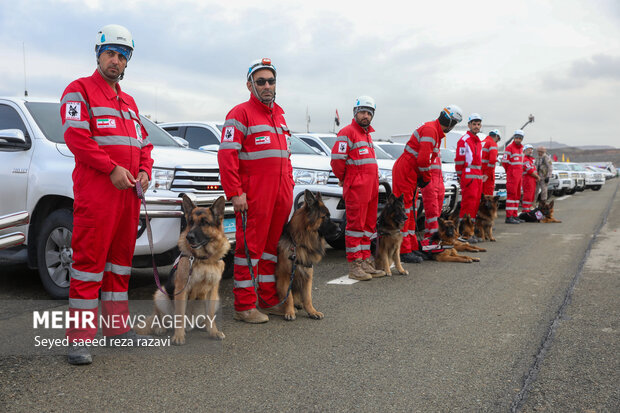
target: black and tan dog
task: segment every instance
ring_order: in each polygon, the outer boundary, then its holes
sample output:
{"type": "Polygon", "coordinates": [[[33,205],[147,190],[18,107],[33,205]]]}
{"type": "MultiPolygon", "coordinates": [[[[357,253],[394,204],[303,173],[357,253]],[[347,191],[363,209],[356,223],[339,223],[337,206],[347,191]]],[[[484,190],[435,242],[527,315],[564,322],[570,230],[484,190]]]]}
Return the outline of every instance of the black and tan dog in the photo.
{"type": "Polygon", "coordinates": [[[475,235],[483,241],[497,241],[493,236],[493,231],[494,221],[497,217],[497,213],[499,206],[499,196],[486,195],[482,195],[480,204],[475,223],[475,235]]]}
{"type": "Polygon", "coordinates": [[[475,225],[469,214],[465,214],[458,222],[456,238],[454,245],[454,249],[458,251],[481,252],[486,252],[485,248],[475,246],[466,241],[461,241],[461,239],[470,239],[475,231],[475,225]]]}
{"type": "Polygon", "coordinates": [[[439,217],[438,221],[439,227],[438,232],[434,233],[430,239],[430,244],[438,247],[434,250],[427,250],[423,247],[423,251],[432,259],[441,262],[457,262],[468,263],[481,261],[479,258],[466,256],[457,254],[455,247],[455,242],[457,242],[458,232],[456,226],[452,220],[445,220],[439,217]]]}
{"type": "Polygon", "coordinates": [[[544,201],[539,201],[538,205],[536,209],[519,214],[519,218],[527,222],[557,223],[561,223],[563,221],[558,220],[553,217],[554,211],[554,201],[547,203],[544,201]]]}
{"type": "Polygon", "coordinates": [[[285,226],[278,244],[278,259],[276,267],[276,284],[280,300],[283,300],[289,290],[294,262],[296,266],[290,293],[283,304],[285,313],[284,318],[289,321],[296,319],[295,306],[302,306],[310,318],[317,319],[324,319],[324,314],[316,310],[313,305],[312,298],[313,266],[321,261],[325,254],[324,239],[336,237],[339,232],[339,226],[331,220],[328,208],[324,205],[320,193],[315,196],[309,190],[305,190],[304,197],[304,205],[295,211],[289,222],[285,226]]]}
{"type": "MultiPolygon", "coordinates": [[[[164,334],[168,330],[163,326],[167,324],[162,317],[175,315],[175,320],[184,320],[185,315],[207,331],[212,338],[222,339],[226,336],[218,329],[215,322],[215,314],[219,301],[219,286],[225,265],[222,259],[230,249],[230,244],[224,233],[223,226],[225,198],[220,196],[210,208],[198,207],[184,194],[183,199],[183,208],[187,225],[180,235],[178,245],[181,252],[180,260],[171,273],[165,286],[166,294],[158,290],[154,293],[154,314],[147,318],[145,326],[135,330],[140,334],[164,334]]],[[[173,344],[180,345],[184,344],[186,331],[190,331],[193,325],[175,321],[174,334],[172,338],[173,344]]]]}
{"type": "Polygon", "coordinates": [[[402,194],[397,198],[391,193],[388,197],[387,201],[379,216],[377,223],[378,245],[375,263],[377,269],[385,271],[386,275],[391,276],[391,265],[394,264],[396,271],[400,274],[407,275],[410,273],[403,268],[400,259],[400,249],[403,239],[401,231],[407,219],[407,215],[404,205],[404,195],[402,194]]]}

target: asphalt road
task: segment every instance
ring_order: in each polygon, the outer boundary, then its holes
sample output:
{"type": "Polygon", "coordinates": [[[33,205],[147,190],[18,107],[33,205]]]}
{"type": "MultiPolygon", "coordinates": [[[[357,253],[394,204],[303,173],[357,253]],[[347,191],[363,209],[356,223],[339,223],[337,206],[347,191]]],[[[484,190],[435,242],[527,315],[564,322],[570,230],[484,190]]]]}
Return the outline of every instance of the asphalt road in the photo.
{"type": "MultiPolygon", "coordinates": [[[[505,225],[502,210],[494,231],[498,242],[482,244],[489,252],[478,254],[482,262],[469,264],[428,262],[407,265],[410,276],[396,276],[348,285],[333,285],[326,282],[346,274],[347,265],[342,251],[329,250],[326,259],[315,269],[314,304],[326,316],[324,320],[310,320],[301,311],[292,323],[275,317],[265,325],[248,325],[232,320],[232,280],[225,280],[221,285],[223,308],[221,328],[227,335],[222,344],[214,347],[202,332],[191,332],[184,353],[175,348],[154,357],[137,349],[112,351],[95,356],[92,366],[70,367],[63,356],[0,356],[0,411],[63,411],[97,410],[114,411],[409,411],[569,411],[616,412],[620,410],[620,334],[618,301],[620,260],[616,251],[620,241],[620,196],[616,194],[620,180],[609,181],[600,192],[585,191],[556,201],[556,216],[564,223],[505,225]],[[199,351],[210,344],[210,352],[199,351]]],[[[25,308],[29,301],[46,298],[36,273],[17,267],[3,267],[0,279],[0,302],[23,300],[25,308]]],[[[139,270],[132,277],[130,298],[147,299],[155,289],[149,271],[139,270]]]]}

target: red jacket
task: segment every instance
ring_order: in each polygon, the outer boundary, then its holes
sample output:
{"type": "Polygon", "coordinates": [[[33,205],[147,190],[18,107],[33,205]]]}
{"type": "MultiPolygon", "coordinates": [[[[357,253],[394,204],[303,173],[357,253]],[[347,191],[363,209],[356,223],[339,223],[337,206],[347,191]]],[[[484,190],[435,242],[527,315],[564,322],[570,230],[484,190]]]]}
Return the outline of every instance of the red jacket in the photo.
{"type": "Polygon", "coordinates": [[[430,182],[431,178],[431,164],[435,163],[437,157],[439,156],[441,140],[445,137],[445,135],[438,120],[434,120],[425,123],[414,131],[410,139],[405,147],[405,152],[413,155],[416,159],[416,163],[419,173],[425,182],[430,182]]]}
{"type": "Polygon", "coordinates": [[[68,85],[62,96],[60,113],[63,126],[65,142],[75,157],[76,171],[84,167],[92,168],[108,176],[116,165],[123,166],[136,176],[139,170],[146,172],[150,179],[153,162],[151,155],[153,146],[148,140],[148,134],[142,125],[137,107],[133,98],[122,91],[120,86],[117,82],[118,97],[96,69],[92,76],[78,79],[68,85]]]}
{"type": "Polygon", "coordinates": [[[374,149],[370,133],[375,131],[370,125],[366,130],[360,127],[354,119],[351,124],[345,127],[339,131],[336,141],[332,149],[331,159],[331,166],[335,175],[339,180],[344,182],[347,175],[353,177],[356,172],[369,173],[373,173],[378,176],[378,168],[374,149]]]}
{"type": "Polygon", "coordinates": [[[478,136],[470,131],[467,131],[459,140],[457,144],[455,159],[455,169],[460,179],[463,177],[463,172],[465,172],[464,176],[467,178],[471,178],[473,176],[480,176],[482,173],[482,145],[478,136]]]}
{"type": "Polygon", "coordinates": [[[487,136],[483,142],[482,153],[482,166],[483,174],[488,175],[493,174],[496,165],[498,152],[498,146],[496,140],[491,136],[487,136]]]}
{"type": "Polygon", "coordinates": [[[525,155],[524,157],[523,168],[523,175],[525,176],[527,175],[533,178],[534,174],[538,173],[537,172],[537,169],[535,165],[535,159],[534,157],[525,155]]]}
{"type": "Polygon", "coordinates": [[[511,171],[514,169],[522,172],[523,164],[523,145],[517,145],[514,141],[506,147],[503,159],[502,160],[502,164],[506,171],[511,171]]]}
{"type": "Polygon", "coordinates": [[[220,147],[218,153],[218,161],[222,186],[228,199],[243,194],[242,183],[242,177],[253,175],[288,175],[293,186],[292,169],[288,144],[290,133],[285,121],[283,108],[274,103],[271,108],[261,102],[252,94],[249,100],[234,107],[228,114],[223,128],[220,147]]]}

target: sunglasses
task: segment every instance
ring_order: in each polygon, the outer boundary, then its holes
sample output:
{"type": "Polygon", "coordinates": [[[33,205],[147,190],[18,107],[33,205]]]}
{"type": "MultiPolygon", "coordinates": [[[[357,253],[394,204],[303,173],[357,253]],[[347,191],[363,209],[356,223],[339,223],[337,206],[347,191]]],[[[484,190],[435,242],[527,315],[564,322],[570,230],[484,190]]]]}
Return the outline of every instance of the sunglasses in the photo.
{"type": "Polygon", "coordinates": [[[259,86],[263,86],[267,83],[270,85],[274,85],[276,82],[276,78],[271,78],[267,79],[261,78],[259,78],[254,80],[254,83],[259,86]]]}

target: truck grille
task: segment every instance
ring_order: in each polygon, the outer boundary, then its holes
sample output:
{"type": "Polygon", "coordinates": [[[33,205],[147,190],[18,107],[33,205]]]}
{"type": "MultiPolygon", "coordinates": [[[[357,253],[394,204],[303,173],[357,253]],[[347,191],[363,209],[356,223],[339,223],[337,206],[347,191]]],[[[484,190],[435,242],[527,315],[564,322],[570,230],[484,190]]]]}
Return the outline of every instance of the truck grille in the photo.
{"type": "Polygon", "coordinates": [[[175,171],[174,177],[171,186],[170,190],[175,192],[196,193],[206,193],[223,195],[223,190],[219,176],[219,169],[215,168],[204,168],[178,167],[175,171]]]}

